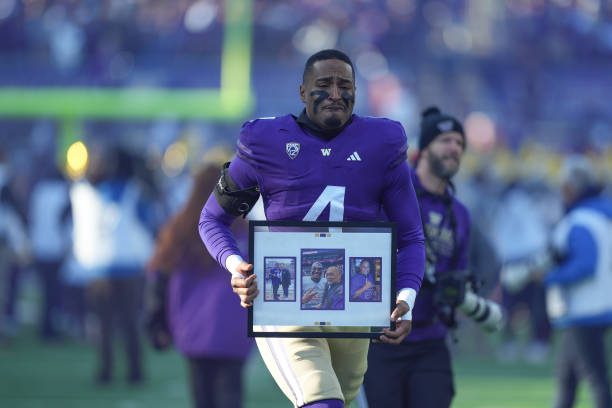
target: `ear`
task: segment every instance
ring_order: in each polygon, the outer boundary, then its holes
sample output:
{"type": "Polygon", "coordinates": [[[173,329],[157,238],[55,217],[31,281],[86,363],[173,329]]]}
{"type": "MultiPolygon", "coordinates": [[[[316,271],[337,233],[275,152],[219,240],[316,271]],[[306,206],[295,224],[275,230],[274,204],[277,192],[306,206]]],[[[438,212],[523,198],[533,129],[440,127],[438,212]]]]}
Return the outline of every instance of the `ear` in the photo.
{"type": "Polygon", "coordinates": [[[303,84],[302,83],[299,87],[300,98],[303,103],[305,104],[306,102],[306,92],[305,88],[303,84]]]}

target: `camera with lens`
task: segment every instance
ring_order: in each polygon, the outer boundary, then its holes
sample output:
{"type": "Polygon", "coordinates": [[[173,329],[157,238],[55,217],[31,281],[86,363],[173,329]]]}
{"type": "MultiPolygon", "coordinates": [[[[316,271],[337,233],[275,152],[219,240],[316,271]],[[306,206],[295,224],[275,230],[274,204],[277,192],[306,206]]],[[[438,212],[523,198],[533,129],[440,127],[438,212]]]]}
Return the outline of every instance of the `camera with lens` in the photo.
{"type": "Polygon", "coordinates": [[[481,326],[485,331],[494,331],[498,330],[502,327],[504,316],[500,305],[488,299],[478,296],[477,291],[479,286],[473,276],[464,272],[452,272],[437,276],[433,288],[433,297],[434,303],[437,309],[437,316],[445,325],[451,328],[457,328],[456,310],[460,310],[465,315],[473,320],[481,326]]]}

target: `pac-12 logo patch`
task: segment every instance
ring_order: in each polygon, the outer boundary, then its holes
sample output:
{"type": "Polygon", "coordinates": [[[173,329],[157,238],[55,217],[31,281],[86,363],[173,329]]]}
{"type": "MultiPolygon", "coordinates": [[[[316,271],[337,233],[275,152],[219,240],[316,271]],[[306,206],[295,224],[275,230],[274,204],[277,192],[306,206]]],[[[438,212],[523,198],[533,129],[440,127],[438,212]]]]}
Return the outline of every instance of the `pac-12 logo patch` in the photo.
{"type": "Polygon", "coordinates": [[[299,154],[300,148],[300,143],[294,142],[289,142],[287,143],[286,144],[286,152],[291,159],[293,159],[299,154]]]}

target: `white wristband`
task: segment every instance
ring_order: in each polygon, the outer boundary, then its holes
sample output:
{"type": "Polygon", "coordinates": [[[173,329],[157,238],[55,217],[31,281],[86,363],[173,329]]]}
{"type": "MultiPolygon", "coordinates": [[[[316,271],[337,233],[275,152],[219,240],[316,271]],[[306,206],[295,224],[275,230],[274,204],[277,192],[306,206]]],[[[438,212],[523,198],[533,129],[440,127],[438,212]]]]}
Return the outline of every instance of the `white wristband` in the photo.
{"type": "Polygon", "coordinates": [[[225,268],[231,273],[232,277],[237,277],[244,278],[244,275],[239,272],[237,268],[240,264],[240,263],[244,262],[243,258],[240,255],[234,254],[227,257],[225,263],[225,268]]]}
{"type": "Polygon", "coordinates": [[[410,309],[406,314],[401,317],[402,320],[412,320],[412,313],[414,306],[415,300],[417,295],[415,290],[411,288],[404,288],[399,291],[396,299],[399,300],[405,301],[408,305],[410,309]]]}

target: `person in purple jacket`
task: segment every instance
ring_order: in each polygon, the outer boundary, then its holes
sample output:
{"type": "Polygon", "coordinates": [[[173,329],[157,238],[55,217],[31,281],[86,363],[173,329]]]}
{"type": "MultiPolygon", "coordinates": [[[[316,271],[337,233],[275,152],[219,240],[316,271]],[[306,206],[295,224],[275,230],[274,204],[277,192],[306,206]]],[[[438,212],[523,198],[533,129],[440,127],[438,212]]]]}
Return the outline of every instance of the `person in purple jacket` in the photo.
{"type": "Polygon", "coordinates": [[[281,282],[282,269],[280,267],[279,263],[276,263],[274,268],[271,269],[269,273],[270,275],[270,280],[272,285],[273,299],[275,300],[279,300],[279,296],[278,292],[281,282]]]}
{"type": "Polygon", "coordinates": [[[378,289],[371,271],[370,262],[366,259],[362,259],[359,264],[359,267],[354,277],[351,278],[350,289],[350,295],[351,301],[380,301],[380,292],[376,289],[378,289]]]}
{"type": "MultiPolygon", "coordinates": [[[[245,261],[227,228],[237,216],[246,214],[261,194],[266,218],[272,220],[338,221],[366,221],[389,220],[396,222],[398,234],[397,303],[390,320],[398,322],[394,330],[386,330],[379,340],[386,343],[399,344],[411,330],[410,310],[421,284],[425,262],[424,239],[416,196],[406,161],[407,141],[403,128],[399,123],[387,119],[358,116],[352,113],[355,101],[355,72],[350,58],[338,50],[323,50],[312,55],[306,62],[299,92],[305,108],[299,116],[287,115],[274,118],[252,120],[244,124],[240,132],[236,157],[224,169],[215,189],[202,210],[199,227],[201,237],[212,256],[232,274],[231,284],[244,307],[250,307],[259,292],[252,265],[245,261]]],[[[291,338],[257,338],[257,344],[268,369],[283,392],[297,407],[347,407],[357,394],[365,373],[369,339],[291,338]]],[[[331,330],[321,326],[320,331],[331,330]]]]}
{"type": "Polygon", "coordinates": [[[454,325],[454,311],[438,301],[437,292],[444,280],[467,269],[470,222],[468,211],[454,196],[451,179],[459,169],[460,161],[465,149],[465,138],[462,125],[458,120],[441,112],[436,106],[423,111],[419,144],[419,155],[412,177],[418,197],[426,240],[427,267],[423,287],[416,300],[413,315],[413,331],[400,346],[391,348],[384,344],[371,344],[368,360],[368,370],[365,377],[364,386],[369,405],[373,407],[426,407],[441,408],[450,406],[454,393],[454,387],[450,356],[445,340],[449,326],[454,325]]]}
{"type": "MultiPolygon", "coordinates": [[[[243,368],[252,346],[252,340],[248,338],[246,329],[247,319],[246,311],[235,302],[235,296],[227,283],[227,273],[204,251],[195,226],[203,203],[218,177],[219,165],[207,165],[196,174],[191,195],[182,209],[164,225],[159,235],[154,253],[148,265],[149,272],[159,274],[158,279],[169,278],[167,289],[162,291],[159,303],[165,303],[166,307],[160,307],[156,317],[154,313],[148,324],[156,348],[166,348],[171,341],[188,362],[191,392],[194,407],[203,408],[211,407],[232,408],[242,408],[243,383],[242,378],[243,368]]],[[[246,244],[246,233],[245,222],[236,223],[237,231],[246,244]]]]}

